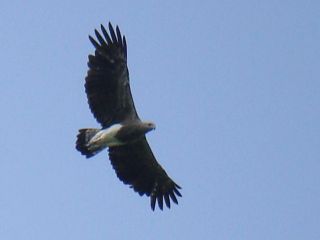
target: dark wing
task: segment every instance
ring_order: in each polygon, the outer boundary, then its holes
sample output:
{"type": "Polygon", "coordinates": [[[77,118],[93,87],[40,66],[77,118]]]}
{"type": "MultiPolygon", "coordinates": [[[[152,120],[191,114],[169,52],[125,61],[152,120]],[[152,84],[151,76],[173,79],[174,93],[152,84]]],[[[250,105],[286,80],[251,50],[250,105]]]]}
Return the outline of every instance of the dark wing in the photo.
{"type": "Polygon", "coordinates": [[[102,24],[101,29],[103,36],[95,29],[95,33],[97,41],[89,35],[89,38],[96,50],[94,55],[89,55],[88,65],[89,69],[87,75],[85,85],[88,101],[91,111],[96,119],[103,127],[107,127],[113,124],[127,120],[134,120],[138,118],[134,105],[130,89],[129,80],[129,75],[127,65],[127,49],[125,37],[122,37],[118,25],[115,32],[110,22],[109,25],[110,36],[102,24]]]}
{"type": "Polygon", "coordinates": [[[163,198],[168,208],[170,208],[170,198],[174,203],[178,204],[176,195],[182,197],[178,189],[181,189],[166,173],[164,169],[159,165],[155,158],[145,137],[144,138],[133,143],[121,146],[113,147],[109,148],[109,157],[119,179],[125,183],[130,185],[133,189],[141,195],[141,196],[145,194],[150,197],[152,210],[154,210],[156,202],[157,201],[160,209],[163,210],[163,198]]]}

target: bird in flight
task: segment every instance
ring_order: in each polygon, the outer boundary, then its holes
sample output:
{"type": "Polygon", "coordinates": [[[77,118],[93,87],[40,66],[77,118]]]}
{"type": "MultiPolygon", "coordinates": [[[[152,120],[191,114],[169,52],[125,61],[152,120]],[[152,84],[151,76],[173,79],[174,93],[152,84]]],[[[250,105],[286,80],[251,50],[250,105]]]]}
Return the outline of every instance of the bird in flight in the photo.
{"type": "Polygon", "coordinates": [[[155,210],[156,201],[160,209],[163,210],[163,201],[169,209],[170,207],[170,200],[178,205],[177,196],[181,197],[179,190],[181,187],[174,182],[156,160],[150,147],[146,139],[145,134],[150,131],[155,129],[155,123],[148,121],[141,121],[135,108],[130,88],[129,79],[129,74],[127,64],[127,46],[125,36],[122,36],[118,26],[114,29],[110,22],[109,25],[109,33],[102,24],[101,29],[102,34],[95,30],[96,40],[91,36],[88,37],[95,48],[94,54],[88,56],[88,65],[89,69],[85,81],[85,89],[90,109],[97,121],[101,124],[102,128],[88,128],[80,129],[76,141],[76,148],[80,153],[88,158],[92,157],[104,149],[108,148],[109,158],[114,169],[119,179],[125,184],[127,184],[142,196],[144,194],[150,197],[151,210],[155,210]]]}

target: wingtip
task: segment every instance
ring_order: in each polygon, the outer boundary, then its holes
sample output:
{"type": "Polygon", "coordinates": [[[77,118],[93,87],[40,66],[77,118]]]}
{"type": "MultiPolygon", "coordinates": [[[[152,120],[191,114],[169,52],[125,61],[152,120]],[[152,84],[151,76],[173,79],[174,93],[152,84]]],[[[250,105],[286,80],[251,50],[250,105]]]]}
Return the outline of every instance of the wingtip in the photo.
{"type": "Polygon", "coordinates": [[[167,207],[170,209],[171,204],[170,203],[169,195],[167,194],[165,194],[164,197],[165,202],[167,207]]]}
{"type": "Polygon", "coordinates": [[[176,197],[173,192],[169,192],[169,195],[172,201],[176,204],[178,204],[178,201],[176,197]]]}
{"type": "Polygon", "coordinates": [[[110,32],[113,31],[114,31],[113,25],[112,25],[110,21],[109,21],[108,25],[110,32]],[[111,29],[112,29],[112,30],[111,31],[111,29]]]}
{"type": "Polygon", "coordinates": [[[151,194],[150,199],[150,203],[152,211],[156,210],[155,209],[155,206],[156,200],[155,196],[152,196],[151,194]]]}
{"type": "Polygon", "coordinates": [[[158,205],[161,210],[163,210],[163,196],[160,194],[157,198],[158,205]]]}
{"type": "Polygon", "coordinates": [[[152,211],[154,211],[157,204],[159,208],[159,209],[163,211],[164,207],[165,204],[168,209],[172,208],[171,207],[171,201],[176,204],[178,205],[178,201],[177,196],[182,198],[182,194],[178,191],[178,187],[179,187],[180,190],[182,188],[179,186],[177,187],[175,186],[170,190],[167,192],[158,192],[157,190],[157,186],[156,184],[151,194],[150,195],[150,203],[152,211]]]}
{"type": "Polygon", "coordinates": [[[173,188],[174,193],[178,195],[180,197],[182,197],[182,195],[178,190],[177,188],[173,188]]]}
{"type": "Polygon", "coordinates": [[[100,24],[100,29],[101,27],[102,32],[106,32],[106,30],[103,24],[100,24]]]}
{"type": "Polygon", "coordinates": [[[100,48],[100,46],[96,41],[91,35],[89,35],[89,39],[92,44],[93,44],[96,49],[100,48]]]}
{"type": "Polygon", "coordinates": [[[109,21],[109,30],[111,37],[111,38],[113,42],[113,43],[117,43],[117,39],[116,34],[113,27],[109,21]]]}

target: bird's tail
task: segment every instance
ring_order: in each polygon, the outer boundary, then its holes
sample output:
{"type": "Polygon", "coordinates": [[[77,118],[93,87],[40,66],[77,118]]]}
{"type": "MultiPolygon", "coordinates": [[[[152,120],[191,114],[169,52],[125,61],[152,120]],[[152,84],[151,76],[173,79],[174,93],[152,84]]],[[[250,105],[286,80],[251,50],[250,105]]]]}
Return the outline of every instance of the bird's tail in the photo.
{"type": "Polygon", "coordinates": [[[89,128],[85,129],[79,129],[79,132],[77,136],[76,147],[76,149],[88,158],[92,157],[105,148],[105,146],[93,146],[89,144],[90,140],[101,130],[99,129],[92,128],[89,128]]]}

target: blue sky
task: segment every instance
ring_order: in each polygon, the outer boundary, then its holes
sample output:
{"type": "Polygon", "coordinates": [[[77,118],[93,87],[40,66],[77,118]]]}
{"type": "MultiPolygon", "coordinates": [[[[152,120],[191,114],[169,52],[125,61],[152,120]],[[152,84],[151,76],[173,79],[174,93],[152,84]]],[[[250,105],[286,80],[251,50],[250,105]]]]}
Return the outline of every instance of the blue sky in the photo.
{"type": "Polygon", "coordinates": [[[27,1],[2,1],[0,9],[1,88],[0,103],[1,113],[0,210],[0,238],[8,240],[31,239],[79,239],[275,239],[320,239],[320,233],[320,59],[320,5],[319,1],[139,1],[103,1],[27,1]],[[127,40],[131,87],[140,118],[155,121],[157,130],[148,134],[148,139],[158,160],[172,178],[183,187],[180,202],[169,210],[151,212],[148,197],[141,197],[118,180],[109,162],[106,150],[88,161],[73,148],[78,128],[99,126],[89,111],[83,86],[87,68],[87,55],[94,50],[87,37],[102,23],[106,25],[108,21],[119,25],[127,40]]]}

